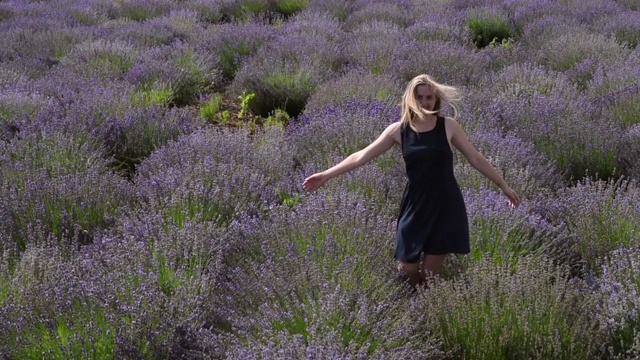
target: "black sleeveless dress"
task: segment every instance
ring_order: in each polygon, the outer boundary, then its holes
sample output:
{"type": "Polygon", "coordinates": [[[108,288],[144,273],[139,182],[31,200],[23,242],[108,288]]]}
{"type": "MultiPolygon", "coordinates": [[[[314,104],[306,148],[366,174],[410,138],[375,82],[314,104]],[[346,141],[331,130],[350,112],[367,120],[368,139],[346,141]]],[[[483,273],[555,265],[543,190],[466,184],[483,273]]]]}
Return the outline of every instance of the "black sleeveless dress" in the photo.
{"type": "Polygon", "coordinates": [[[438,117],[435,128],[425,132],[416,132],[408,126],[401,127],[401,138],[402,154],[405,162],[408,181],[403,194],[397,225],[395,258],[403,262],[415,263],[419,261],[421,254],[439,254],[456,253],[465,254],[470,253],[468,220],[464,200],[453,171],[453,155],[447,139],[444,117],[438,117]]]}

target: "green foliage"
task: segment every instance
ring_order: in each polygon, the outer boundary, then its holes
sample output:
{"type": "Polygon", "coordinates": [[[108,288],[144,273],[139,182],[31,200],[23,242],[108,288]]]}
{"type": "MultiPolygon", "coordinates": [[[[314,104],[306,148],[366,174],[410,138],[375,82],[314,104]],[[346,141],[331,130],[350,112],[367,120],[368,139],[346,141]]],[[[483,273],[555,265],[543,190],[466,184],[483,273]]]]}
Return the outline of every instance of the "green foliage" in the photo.
{"type": "Polygon", "coordinates": [[[0,307],[2,306],[5,301],[9,298],[10,290],[11,292],[10,274],[6,273],[5,274],[5,269],[0,269],[0,307]]]}
{"type": "Polygon", "coordinates": [[[241,95],[237,97],[241,102],[241,108],[238,114],[237,115],[239,119],[242,119],[247,111],[249,110],[251,100],[255,98],[255,94],[253,93],[248,93],[244,90],[241,95]]]}
{"type": "Polygon", "coordinates": [[[619,124],[626,128],[633,125],[640,124],[640,96],[636,95],[634,96],[628,96],[623,99],[615,102],[616,103],[609,107],[609,111],[611,114],[612,118],[616,120],[619,124]]]}
{"type": "Polygon", "coordinates": [[[275,11],[282,14],[286,16],[290,16],[304,9],[308,4],[310,0],[278,0],[275,4],[275,11]]]}
{"type": "MultiPolygon", "coordinates": [[[[225,208],[223,204],[211,201],[205,196],[200,197],[196,196],[188,196],[179,202],[175,202],[167,207],[167,218],[168,222],[182,228],[188,221],[207,222],[213,222],[221,226],[227,224],[232,220],[233,216],[229,209],[225,208]]],[[[209,184],[206,188],[205,195],[213,184],[210,180],[209,184]]]]}
{"type": "Polygon", "coordinates": [[[114,357],[116,349],[116,326],[109,321],[102,309],[96,306],[75,304],[70,311],[56,316],[52,324],[40,323],[30,328],[24,333],[17,335],[27,345],[17,351],[14,358],[27,359],[41,359],[43,354],[47,354],[47,358],[63,360],[72,359],[109,359],[114,357]]]}
{"type": "Polygon", "coordinates": [[[508,49],[512,46],[513,40],[512,38],[507,38],[500,41],[499,41],[497,37],[495,37],[488,45],[489,47],[496,48],[508,49]]]}
{"type": "Polygon", "coordinates": [[[168,106],[173,100],[173,92],[171,87],[163,85],[155,85],[148,89],[143,88],[132,94],[131,98],[132,106],[137,107],[160,106],[168,106]]]}
{"type": "Polygon", "coordinates": [[[472,39],[478,48],[482,48],[496,42],[501,43],[504,41],[508,41],[512,35],[510,24],[506,20],[499,16],[494,16],[487,15],[483,16],[473,16],[467,21],[467,25],[475,37],[472,39]]]}
{"type": "Polygon", "coordinates": [[[210,99],[208,99],[205,103],[200,109],[200,116],[204,119],[211,122],[215,120],[215,117],[218,113],[222,104],[222,94],[213,94],[210,99]]]}
{"type": "Polygon", "coordinates": [[[224,14],[233,18],[244,21],[248,21],[254,16],[261,13],[265,13],[273,9],[268,0],[242,0],[235,2],[228,8],[223,11],[224,14]]]}
{"type": "Polygon", "coordinates": [[[263,125],[266,126],[275,126],[284,129],[290,121],[290,117],[286,111],[279,109],[275,109],[274,112],[265,119],[263,125]]]}
{"type": "Polygon", "coordinates": [[[90,69],[94,70],[101,74],[107,75],[114,74],[125,74],[131,67],[133,63],[131,59],[117,54],[105,52],[96,56],[88,61],[85,66],[90,69]]]}
{"type": "Polygon", "coordinates": [[[292,116],[296,116],[300,114],[304,108],[309,97],[312,94],[319,82],[316,75],[312,71],[300,68],[291,70],[275,69],[261,78],[256,80],[247,87],[250,92],[255,94],[255,98],[251,102],[249,106],[253,113],[264,117],[268,117],[270,113],[276,109],[282,109],[292,116]]]}
{"type": "Polygon", "coordinates": [[[278,189],[277,192],[279,198],[282,204],[285,205],[290,208],[294,208],[300,201],[301,199],[300,194],[296,193],[291,194],[291,193],[278,189]]]}
{"type": "Polygon", "coordinates": [[[231,116],[231,114],[229,110],[223,110],[219,115],[218,122],[223,125],[228,124],[230,120],[231,116]]]}

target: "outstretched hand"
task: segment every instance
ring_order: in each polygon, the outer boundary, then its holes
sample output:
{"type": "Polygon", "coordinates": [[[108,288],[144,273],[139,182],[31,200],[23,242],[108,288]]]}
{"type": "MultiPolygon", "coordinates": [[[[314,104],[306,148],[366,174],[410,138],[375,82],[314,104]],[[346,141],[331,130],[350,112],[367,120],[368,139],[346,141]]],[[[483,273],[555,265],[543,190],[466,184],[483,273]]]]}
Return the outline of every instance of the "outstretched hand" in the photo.
{"type": "Polygon", "coordinates": [[[509,199],[510,206],[513,208],[517,208],[519,204],[520,201],[518,195],[514,190],[507,186],[505,186],[502,190],[504,195],[509,199]]]}
{"type": "Polygon", "coordinates": [[[328,179],[323,173],[317,173],[310,176],[304,180],[303,184],[303,188],[308,191],[313,191],[317,189],[323,185],[328,179]]]}

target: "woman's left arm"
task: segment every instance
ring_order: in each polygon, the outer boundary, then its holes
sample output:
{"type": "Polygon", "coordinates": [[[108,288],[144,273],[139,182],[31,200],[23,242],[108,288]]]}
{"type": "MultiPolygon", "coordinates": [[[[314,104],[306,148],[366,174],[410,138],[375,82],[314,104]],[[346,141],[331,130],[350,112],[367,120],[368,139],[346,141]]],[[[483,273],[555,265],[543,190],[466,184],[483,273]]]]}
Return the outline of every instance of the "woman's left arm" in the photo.
{"type": "Polygon", "coordinates": [[[512,206],[517,207],[519,203],[519,199],[517,193],[511,189],[504,179],[500,176],[490,163],[477,150],[470,142],[460,125],[455,119],[447,118],[446,121],[447,131],[451,136],[451,142],[465,157],[473,167],[499,187],[509,200],[512,206]]]}

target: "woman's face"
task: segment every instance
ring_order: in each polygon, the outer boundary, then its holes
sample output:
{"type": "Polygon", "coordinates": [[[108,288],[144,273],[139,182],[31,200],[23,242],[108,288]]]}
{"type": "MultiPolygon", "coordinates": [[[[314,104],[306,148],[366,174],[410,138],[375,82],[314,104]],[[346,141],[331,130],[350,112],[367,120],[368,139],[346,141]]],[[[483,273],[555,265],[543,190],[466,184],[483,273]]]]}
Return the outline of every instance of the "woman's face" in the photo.
{"type": "Polygon", "coordinates": [[[427,85],[420,85],[416,87],[416,91],[415,96],[416,96],[416,100],[424,110],[433,111],[436,103],[436,98],[435,93],[432,87],[427,85]]]}

